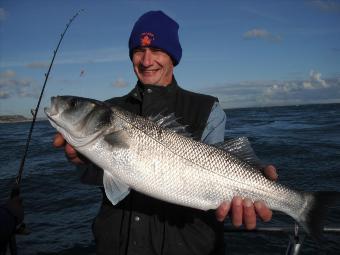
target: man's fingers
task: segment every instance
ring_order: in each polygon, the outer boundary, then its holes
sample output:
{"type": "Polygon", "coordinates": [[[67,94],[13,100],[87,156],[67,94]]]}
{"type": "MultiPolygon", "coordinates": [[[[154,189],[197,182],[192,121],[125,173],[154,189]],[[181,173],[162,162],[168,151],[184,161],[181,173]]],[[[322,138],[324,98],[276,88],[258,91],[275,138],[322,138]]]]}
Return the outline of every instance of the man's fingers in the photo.
{"type": "Polygon", "coordinates": [[[239,227],[242,225],[243,211],[242,198],[237,196],[233,198],[232,203],[232,222],[235,227],[239,227]]]}
{"type": "Polygon", "coordinates": [[[57,148],[64,146],[66,142],[62,135],[60,133],[56,133],[53,140],[53,146],[57,148]]]}
{"type": "Polygon", "coordinates": [[[224,221],[227,216],[230,209],[230,203],[228,202],[224,202],[217,208],[216,213],[216,219],[221,222],[224,221]]]}
{"type": "Polygon", "coordinates": [[[272,211],[267,207],[265,203],[260,201],[256,201],[254,204],[255,210],[257,214],[262,220],[262,221],[266,222],[271,220],[272,216],[272,211]]]}
{"type": "Polygon", "coordinates": [[[70,159],[76,158],[77,156],[77,152],[70,144],[66,144],[65,146],[65,150],[66,156],[70,159]]]}
{"type": "Polygon", "coordinates": [[[82,160],[78,157],[75,158],[69,160],[71,161],[71,162],[76,165],[80,165],[84,164],[84,161],[82,160]]]}
{"type": "Polygon", "coordinates": [[[266,177],[267,178],[274,181],[277,181],[278,177],[277,171],[275,167],[273,165],[270,165],[266,166],[263,170],[263,172],[266,177]]]}
{"type": "Polygon", "coordinates": [[[246,229],[251,230],[255,228],[256,226],[256,216],[254,206],[251,200],[247,198],[246,197],[243,201],[243,218],[244,224],[246,229]]]}
{"type": "Polygon", "coordinates": [[[86,160],[83,156],[82,158],[81,156],[71,145],[67,143],[65,146],[65,152],[66,156],[72,163],[77,165],[82,164],[84,164],[86,160]]]}
{"type": "Polygon", "coordinates": [[[65,152],[66,156],[72,163],[77,165],[80,164],[84,164],[84,161],[85,159],[80,158],[80,156],[74,148],[69,144],[66,141],[60,133],[56,133],[55,137],[54,135],[53,146],[57,148],[64,147],[65,152]]]}

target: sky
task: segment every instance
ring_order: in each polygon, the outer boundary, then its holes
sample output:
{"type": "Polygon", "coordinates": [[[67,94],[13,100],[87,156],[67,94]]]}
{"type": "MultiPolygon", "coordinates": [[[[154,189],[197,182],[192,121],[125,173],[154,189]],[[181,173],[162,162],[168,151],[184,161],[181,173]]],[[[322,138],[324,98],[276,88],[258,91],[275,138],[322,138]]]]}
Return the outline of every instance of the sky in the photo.
{"type": "Polygon", "coordinates": [[[30,110],[36,106],[48,67],[61,34],[69,21],[80,9],[84,9],[72,23],[63,40],[54,62],[39,111],[39,116],[43,115],[43,107],[49,105],[50,97],[58,95],[75,95],[103,100],[128,93],[137,83],[128,54],[128,39],[134,23],[143,13],[152,10],[162,10],[180,24],[179,34],[183,52],[182,60],[174,71],[176,79],[181,87],[193,91],[217,96],[223,108],[257,107],[325,103],[340,103],[340,0],[223,0],[170,0],[113,0],[109,1],[71,0],[0,0],[0,115],[15,114],[30,116],[30,110]]]}

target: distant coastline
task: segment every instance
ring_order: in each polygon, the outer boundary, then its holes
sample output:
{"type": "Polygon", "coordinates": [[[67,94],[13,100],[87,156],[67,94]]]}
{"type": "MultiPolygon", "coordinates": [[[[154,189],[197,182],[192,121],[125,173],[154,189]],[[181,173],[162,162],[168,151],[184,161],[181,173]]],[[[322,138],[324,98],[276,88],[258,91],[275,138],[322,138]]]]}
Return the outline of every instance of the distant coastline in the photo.
{"type": "MultiPolygon", "coordinates": [[[[28,118],[24,116],[20,115],[0,115],[0,124],[3,123],[15,123],[26,122],[30,122],[34,119],[32,118],[28,118]]],[[[37,117],[36,121],[41,121],[46,120],[46,118],[37,117]]]]}
{"type": "Polygon", "coordinates": [[[23,122],[27,122],[32,121],[32,118],[27,118],[21,115],[0,115],[0,123],[8,123],[23,122]]]}
{"type": "MultiPolygon", "coordinates": [[[[27,122],[31,122],[33,118],[28,118],[24,116],[20,115],[0,115],[0,124],[3,123],[14,123],[27,122]]],[[[40,121],[47,120],[44,118],[39,118],[39,116],[36,120],[36,121],[40,121]]]]}

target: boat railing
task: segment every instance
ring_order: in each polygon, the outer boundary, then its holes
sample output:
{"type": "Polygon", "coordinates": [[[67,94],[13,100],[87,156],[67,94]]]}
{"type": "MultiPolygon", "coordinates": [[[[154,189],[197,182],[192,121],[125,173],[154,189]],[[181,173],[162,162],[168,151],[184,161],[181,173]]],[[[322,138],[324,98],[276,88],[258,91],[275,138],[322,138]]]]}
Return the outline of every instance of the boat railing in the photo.
{"type": "MultiPolygon", "coordinates": [[[[300,253],[305,233],[299,229],[301,229],[298,224],[290,226],[274,226],[262,227],[258,227],[252,230],[248,230],[243,228],[236,228],[232,226],[226,225],[224,227],[224,233],[247,233],[251,234],[260,233],[283,233],[288,235],[289,239],[285,255],[297,255],[300,253]]],[[[322,232],[329,234],[340,234],[340,227],[324,227],[322,232]]]]}

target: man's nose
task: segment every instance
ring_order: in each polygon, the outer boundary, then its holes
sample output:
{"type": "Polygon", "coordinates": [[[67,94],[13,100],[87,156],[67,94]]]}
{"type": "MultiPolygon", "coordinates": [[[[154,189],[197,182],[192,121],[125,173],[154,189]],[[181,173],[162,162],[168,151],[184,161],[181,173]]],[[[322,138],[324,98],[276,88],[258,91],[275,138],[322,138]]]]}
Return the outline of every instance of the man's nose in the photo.
{"type": "Polygon", "coordinates": [[[142,59],[142,65],[146,67],[151,66],[153,62],[152,53],[150,49],[148,47],[144,52],[142,59]]]}

